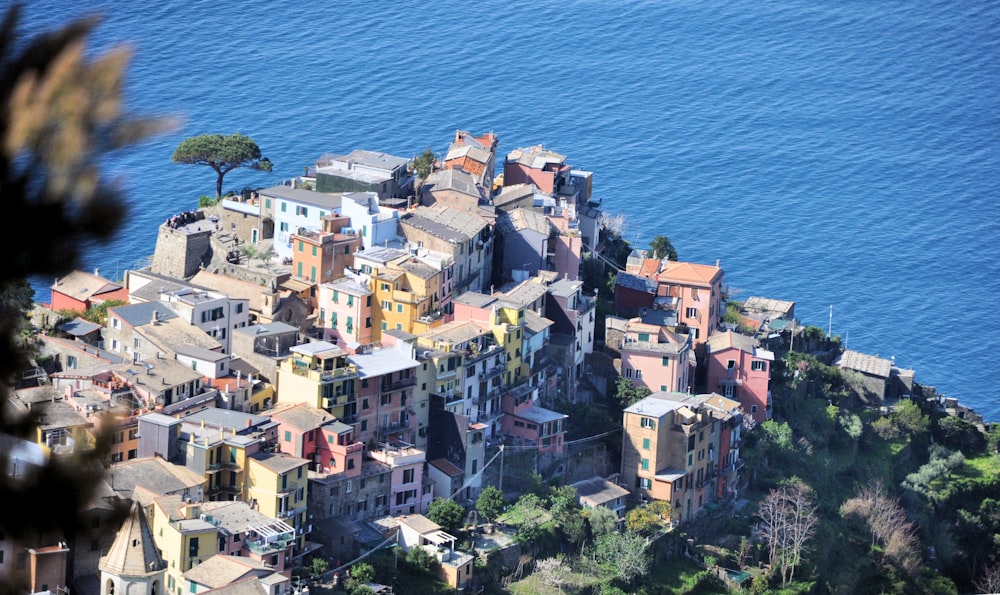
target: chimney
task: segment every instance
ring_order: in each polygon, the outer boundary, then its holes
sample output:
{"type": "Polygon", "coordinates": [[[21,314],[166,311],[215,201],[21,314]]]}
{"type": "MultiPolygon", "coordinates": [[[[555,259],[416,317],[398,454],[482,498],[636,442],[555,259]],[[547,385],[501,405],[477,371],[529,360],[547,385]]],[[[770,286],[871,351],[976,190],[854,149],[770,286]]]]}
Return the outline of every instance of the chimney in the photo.
{"type": "Polygon", "coordinates": [[[153,325],[157,325],[159,320],[158,314],[158,310],[153,310],[152,315],[151,322],[153,325]]]}
{"type": "Polygon", "coordinates": [[[100,272],[99,268],[95,267],[94,271],[94,275],[96,276],[100,276],[100,272]]]}

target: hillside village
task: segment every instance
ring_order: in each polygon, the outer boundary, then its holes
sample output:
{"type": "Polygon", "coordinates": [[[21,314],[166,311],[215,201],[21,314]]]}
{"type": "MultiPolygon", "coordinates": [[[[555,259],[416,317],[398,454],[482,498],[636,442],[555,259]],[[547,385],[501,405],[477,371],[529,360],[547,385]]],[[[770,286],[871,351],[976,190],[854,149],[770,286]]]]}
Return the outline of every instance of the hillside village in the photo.
{"type": "MultiPolygon", "coordinates": [[[[412,159],[365,150],[319,156],[302,175],[270,188],[248,189],[163,221],[148,266],[126,272],[120,281],[79,270],[54,281],[50,303],[35,308],[37,364],[25,373],[11,407],[43,414],[37,440],[19,445],[19,465],[94,447],[97,433],[109,433],[106,486],[86,514],[99,539],[47,534],[31,545],[0,541],[0,566],[7,572],[25,572],[34,591],[200,593],[253,583],[255,592],[282,595],[302,589],[292,572],[318,558],[328,561],[323,582],[339,580],[365,553],[394,543],[402,553],[418,547],[436,559],[437,576],[455,590],[476,589],[476,551],[464,551],[457,537],[427,516],[435,500],[452,500],[465,508],[462,525],[481,526],[475,503],[486,488],[498,488],[506,501],[516,501],[533,477],[574,488],[580,505],[611,509],[620,525],[631,508],[658,501],[668,503],[668,526],[682,526],[719,503],[737,501],[746,482],[740,451],[746,431],[772,417],[772,370],[789,341],[823,341],[803,334],[791,302],[758,295],[731,302],[721,263],[683,262],[624,244],[592,191],[593,175],[543,146],[520,147],[500,156],[497,135],[457,131],[426,177],[416,175],[412,159]],[[615,449],[593,448],[606,436],[574,438],[574,407],[608,407],[623,378],[639,391],[635,401],[623,404],[615,449]],[[81,314],[106,305],[106,323],[89,322],[81,314]],[[130,511],[123,521],[112,512],[124,503],[130,511]]],[[[840,348],[835,364],[861,381],[861,400],[878,407],[914,393],[914,373],[879,357],[840,348]]]]}

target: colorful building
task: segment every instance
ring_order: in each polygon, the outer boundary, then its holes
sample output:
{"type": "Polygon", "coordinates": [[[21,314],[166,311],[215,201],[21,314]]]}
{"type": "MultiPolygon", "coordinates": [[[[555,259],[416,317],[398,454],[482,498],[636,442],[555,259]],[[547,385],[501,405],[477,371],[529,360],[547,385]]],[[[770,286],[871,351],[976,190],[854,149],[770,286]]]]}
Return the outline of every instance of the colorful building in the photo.
{"type": "Polygon", "coordinates": [[[774,360],[774,353],[761,348],[755,338],[732,331],[725,331],[714,335],[706,342],[707,374],[706,389],[740,402],[745,413],[759,423],[771,417],[771,396],[769,387],[770,375],[774,360]]]}

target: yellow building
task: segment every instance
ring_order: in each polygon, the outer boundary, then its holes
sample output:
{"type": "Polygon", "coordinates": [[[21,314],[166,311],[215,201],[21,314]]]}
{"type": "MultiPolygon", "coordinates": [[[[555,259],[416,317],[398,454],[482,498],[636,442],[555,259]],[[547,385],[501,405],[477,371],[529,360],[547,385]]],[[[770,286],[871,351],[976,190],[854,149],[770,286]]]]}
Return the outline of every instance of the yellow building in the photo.
{"type": "Polygon", "coordinates": [[[373,317],[376,330],[373,336],[380,336],[382,330],[400,330],[414,334],[419,334],[441,324],[443,319],[440,313],[440,304],[441,272],[415,258],[403,257],[386,263],[386,269],[372,277],[372,286],[377,307],[373,309],[373,317]]]}
{"type": "Polygon", "coordinates": [[[180,495],[172,495],[155,498],[152,506],[151,525],[155,542],[166,565],[166,592],[175,595],[183,595],[184,573],[214,555],[218,546],[218,529],[211,521],[211,516],[201,514],[201,503],[186,503],[180,495]]]}
{"type": "Polygon", "coordinates": [[[324,341],[318,341],[291,347],[291,356],[282,361],[277,371],[277,401],[283,404],[302,403],[328,412],[338,418],[350,417],[356,413],[356,381],[358,377],[358,367],[348,361],[348,353],[332,343],[324,341]]]}
{"type": "Polygon", "coordinates": [[[520,383],[522,379],[526,379],[527,375],[523,363],[523,348],[525,313],[524,308],[501,301],[495,309],[491,329],[497,343],[503,346],[506,353],[505,386],[513,386],[520,383]]]}
{"type": "Polygon", "coordinates": [[[305,553],[306,537],[312,529],[307,516],[308,472],[309,460],[282,453],[254,453],[247,458],[247,501],[256,504],[257,510],[268,517],[282,521],[295,528],[295,546],[293,550],[293,558],[297,558],[305,553]]]}

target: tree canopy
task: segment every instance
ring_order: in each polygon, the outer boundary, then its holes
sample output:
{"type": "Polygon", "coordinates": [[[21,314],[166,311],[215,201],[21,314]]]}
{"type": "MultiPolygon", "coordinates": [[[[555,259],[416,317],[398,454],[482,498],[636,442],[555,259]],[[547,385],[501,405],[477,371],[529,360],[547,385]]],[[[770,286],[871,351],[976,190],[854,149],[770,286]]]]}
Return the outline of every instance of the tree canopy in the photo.
{"type": "Polygon", "coordinates": [[[413,169],[419,178],[424,179],[433,172],[433,167],[436,161],[436,157],[430,148],[426,148],[423,153],[412,160],[413,169]]]}
{"type": "Polygon", "coordinates": [[[234,169],[242,168],[265,171],[272,171],[272,163],[268,158],[263,156],[259,147],[253,139],[240,133],[230,135],[212,134],[203,134],[186,139],[177,146],[172,156],[172,162],[180,164],[207,165],[217,173],[216,198],[221,197],[223,181],[226,174],[234,169]]]}
{"type": "Polygon", "coordinates": [[[658,259],[666,258],[671,261],[678,261],[678,255],[674,247],[668,237],[660,234],[656,234],[650,243],[649,249],[652,257],[658,259]]]}
{"type": "Polygon", "coordinates": [[[453,532],[461,528],[465,514],[464,508],[459,504],[449,498],[436,498],[429,505],[427,514],[427,518],[438,524],[447,532],[453,532]]]}

